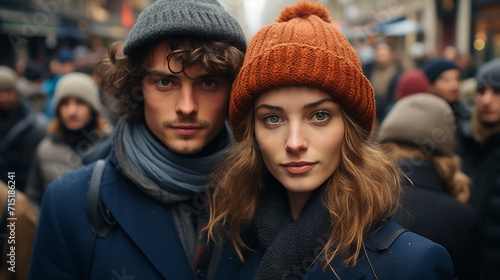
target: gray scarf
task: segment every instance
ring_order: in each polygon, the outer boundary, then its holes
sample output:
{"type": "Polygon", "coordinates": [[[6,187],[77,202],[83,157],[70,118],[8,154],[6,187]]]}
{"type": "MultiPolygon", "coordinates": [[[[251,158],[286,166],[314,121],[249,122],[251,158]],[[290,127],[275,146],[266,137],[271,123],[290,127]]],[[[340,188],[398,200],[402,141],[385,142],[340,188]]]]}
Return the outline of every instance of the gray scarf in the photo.
{"type": "Polygon", "coordinates": [[[122,172],[147,194],[165,204],[175,204],[192,198],[195,193],[202,192],[206,190],[211,170],[218,160],[222,158],[225,150],[233,143],[232,133],[227,122],[224,131],[212,141],[220,141],[213,152],[198,157],[194,156],[185,156],[177,154],[171,151],[152,134],[143,122],[132,124],[122,121],[117,126],[117,134],[114,140],[115,153],[122,172]]]}

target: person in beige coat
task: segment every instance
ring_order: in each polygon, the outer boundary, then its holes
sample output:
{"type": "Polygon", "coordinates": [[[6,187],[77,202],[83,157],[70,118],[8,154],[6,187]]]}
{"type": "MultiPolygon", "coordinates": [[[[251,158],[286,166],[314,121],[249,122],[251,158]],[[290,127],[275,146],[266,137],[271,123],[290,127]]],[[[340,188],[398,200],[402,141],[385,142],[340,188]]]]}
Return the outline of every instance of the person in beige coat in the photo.
{"type": "Polygon", "coordinates": [[[56,88],[54,99],[55,117],[47,127],[47,135],[38,146],[35,158],[30,169],[26,192],[29,198],[36,204],[40,204],[43,193],[46,187],[59,176],[82,165],[82,155],[92,150],[108,138],[110,134],[110,127],[106,120],[100,116],[102,107],[97,86],[90,76],[86,74],[74,72],[64,75],[59,82],[56,88]]]}
{"type": "Polygon", "coordinates": [[[15,205],[12,205],[13,208],[8,209],[12,215],[7,216],[12,219],[7,221],[5,232],[5,239],[3,239],[3,244],[0,269],[0,280],[24,280],[28,278],[28,274],[32,249],[34,242],[37,224],[37,219],[31,205],[26,197],[21,191],[15,190],[15,184],[9,182],[10,189],[5,182],[0,181],[0,219],[3,219],[4,211],[8,198],[12,198],[11,194],[15,193],[15,205]]]}

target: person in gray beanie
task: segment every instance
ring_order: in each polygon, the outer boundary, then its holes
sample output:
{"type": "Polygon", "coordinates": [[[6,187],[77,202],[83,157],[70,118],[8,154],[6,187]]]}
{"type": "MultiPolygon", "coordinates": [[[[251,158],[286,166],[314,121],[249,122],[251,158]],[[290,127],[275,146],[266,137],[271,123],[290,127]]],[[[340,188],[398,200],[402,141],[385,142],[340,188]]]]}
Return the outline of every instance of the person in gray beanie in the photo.
{"type": "Polygon", "coordinates": [[[500,59],[496,58],[482,65],[478,70],[475,77],[477,81],[475,97],[476,105],[473,110],[471,120],[459,127],[463,135],[461,148],[459,152],[464,159],[464,172],[472,177],[473,185],[471,203],[479,212],[482,226],[481,235],[482,262],[480,268],[481,279],[499,279],[500,275],[499,259],[500,249],[498,233],[500,229],[500,223],[497,217],[500,212],[500,98],[500,59]]]}
{"type": "Polygon", "coordinates": [[[444,246],[451,256],[457,279],[477,279],[477,269],[479,256],[477,232],[479,228],[477,212],[468,203],[470,196],[470,178],[463,173],[460,168],[460,157],[455,154],[455,119],[451,108],[443,99],[434,95],[425,93],[420,93],[403,98],[397,102],[382,123],[378,132],[380,139],[386,143],[392,156],[405,176],[403,180],[403,191],[401,205],[393,218],[405,228],[444,246]]]}
{"type": "Polygon", "coordinates": [[[64,174],[49,185],[42,200],[40,220],[28,279],[236,279],[241,264],[235,251],[228,244],[208,242],[202,230],[208,219],[206,211],[206,191],[211,171],[216,162],[225,156],[225,150],[234,142],[232,132],[226,120],[231,86],[241,67],[246,49],[245,35],[237,21],[215,0],[158,0],[141,13],[124,44],[115,44],[110,47],[108,57],[99,62],[96,73],[102,91],[114,98],[113,106],[122,119],[115,126],[111,140],[104,143],[86,158],[101,159],[64,174]]]}
{"type": "Polygon", "coordinates": [[[30,168],[27,180],[26,193],[32,202],[39,206],[44,192],[48,185],[59,176],[82,165],[81,156],[93,150],[110,137],[111,128],[107,120],[101,116],[102,106],[97,85],[88,74],[74,72],[63,75],[56,86],[54,98],[54,116],[47,128],[47,135],[38,146],[30,168]]]}
{"type": "Polygon", "coordinates": [[[18,76],[14,70],[6,66],[0,66],[0,181],[9,182],[9,174],[15,174],[16,190],[21,191],[25,191],[26,182],[29,166],[38,143],[42,140],[45,135],[45,128],[47,124],[47,119],[41,114],[36,111],[34,107],[28,99],[19,93],[17,86],[18,76]]]}

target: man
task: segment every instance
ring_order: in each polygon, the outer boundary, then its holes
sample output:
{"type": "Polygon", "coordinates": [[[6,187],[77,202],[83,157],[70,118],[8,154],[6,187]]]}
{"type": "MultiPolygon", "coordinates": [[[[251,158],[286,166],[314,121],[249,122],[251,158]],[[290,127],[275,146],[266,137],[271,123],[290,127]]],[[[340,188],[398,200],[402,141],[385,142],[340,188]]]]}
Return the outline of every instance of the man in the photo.
{"type": "Polygon", "coordinates": [[[495,59],[481,66],[476,73],[477,86],[476,91],[476,106],[473,111],[471,120],[460,127],[463,132],[463,149],[459,152],[463,158],[464,172],[472,178],[473,182],[471,197],[471,203],[479,212],[482,224],[482,264],[481,269],[484,279],[499,279],[500,275],[499,258],[500,252],[499,237],[500,223],[498,218],[500,211],[500,97],[500,59],[495,59]]]}
{"type": "Polygon", "coordinates": [[[105,119],[100,116],[102,109],[98,88],[94,81],[89,75],[82,73],[70,73],[63,76],[56,87],[54,99],[55,109],[55,117],[48,126],[48,134],[39,145],[27,179],[26,193],[30,199],[38,205],[40,205],[43,193],[47,186],[59,176],[82,165],[81,156],[99,145],[109,137],[110,128],[105,119]]]}
{"type": "Polygon", "coordinates": [[[392,46],[386,41],[380,41],[376,43],[375,50],[375,58],[374,63],[366,65],[364,70],[365,74],[373,86],[374,91],[377,104],[376,114],[378,122],[382,122],[388,112],[394,103],[394,97],[396,84],[403,70],[399,62],[397,61],[395,52],[392,46]]]}
{"type": "Polygon", "coordinates": [[[50,63],[50,70],[53,76],[47,79],[42,82],[41,87],[42,92],[46,95],[46,101],[43,107],[43,111],[46,116],[50,119],[52,119],[54,111],[53,108],[53,97],[55,90],[57,84],[60,78],[65,74],[75,71],[75,56],[73,50],[65,47],[58,51],[57,55],[50,63]]]}
{"type": "Polygon", "coordinates": [[[140,15],[123,48],[123,56],[117,46],[110,50],[109,57],[99,65],[98,74],[104,91],[116,97],[116,105],[123,118],[117,125],[114,132],[111,151],[107,157],[99,189],[99,212],[109,227],[105,234],[99,230],[93,235],[86,216],[87,193],[95,163],[85,166],[60,177],[48,187],[44,195],[30,271],[30,279],[232,279],[239,268],[239,258],[227,249],[209,245],[204,239],[199,237],[206,220],[205,203],[205,192],[211,169],[222,155],[221,152],[232,144],[232,133],[225,122],[231,85],[242,63],[246,44],[241,27],[216,0],[158,0],[140,15]]]}
{"type": "Polygon", "coordinates": [[[14,70],[5,66],[0,66],[0,181],[8,182],[8,172],[15,172],[16,178],[16,190],[24,191],[30,162],[38,144],[45,135],[45,129],[47,122],[46,118],[41,114],[37,113],[27,98],[20,95],[16,87],[18,77],[14,70]]]}
{"type": "Polygon", "coordinates": [[[428,78],[431,85],[431,93],[436,95],[442,98],[449,103],[453,110],[457,126],[459,126],[470,118],[470,108],[465,104],[459,101],[458,102],[459,92],[459,88],[461,80],[461,72],[458,66],[454,62],[444,59],[434,59],[426,62],[421,68],[428,78]]]}

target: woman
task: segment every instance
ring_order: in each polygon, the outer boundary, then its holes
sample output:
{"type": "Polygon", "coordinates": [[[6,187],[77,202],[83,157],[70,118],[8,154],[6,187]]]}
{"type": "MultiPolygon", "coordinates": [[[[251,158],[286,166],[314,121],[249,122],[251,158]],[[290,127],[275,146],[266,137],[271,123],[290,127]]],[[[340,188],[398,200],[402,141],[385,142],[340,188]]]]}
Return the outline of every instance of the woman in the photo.
{"type": "Polygon", "coordinates": [[[326,9],[319,4],[301,2],[285,9],[274,24],[264,27],[250,42],[242,69],[233,85],[230,107],[230,120],[237,143],[215,173],[210,203],[210,221],[206,228],[210,237],[217,240],[227,233],[245,264],[240,274],[246,279],[313,279],[453,279],[453,269],[449,255],[443,247],[403,229],[390,218],[397,206],[400,189],[397,170],[369,136],[375,115],[373,88],[362,73],[358,58],[346,38],[331,24],[326,9]],[[254,228],[257,236],[255,243],[249,235],[254,228]]]}
{"type": "Polygon", "coordinates": [[[442,245],[449,253],[453,262],[457,279],[478,279],[479,255],[479,221],[478,216],[474,209],[467,203],[470,196],[469,186],[471,182],[470,178],[460,171],[460,157],[455,154],[455,120],[452,109],[446,101],[435,95],[424,93],[410,95],[398,101],[384,120],[378,132],[379,136],[387,145],[392,156],[408,179],[404,184],[401,202],[401,207],[394,216],[395,220],[407,229],[442,245]]]}

